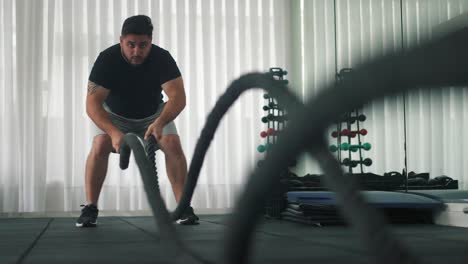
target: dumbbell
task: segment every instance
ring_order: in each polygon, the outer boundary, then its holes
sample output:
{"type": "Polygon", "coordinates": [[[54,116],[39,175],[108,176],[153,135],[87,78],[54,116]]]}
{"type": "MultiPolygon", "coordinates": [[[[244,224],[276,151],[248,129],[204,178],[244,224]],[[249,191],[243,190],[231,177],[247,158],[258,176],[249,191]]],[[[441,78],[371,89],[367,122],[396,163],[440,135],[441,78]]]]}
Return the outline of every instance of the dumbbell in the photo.
{"type": "Polygon", "coordinates": [[[273,102],[271,102],[267,105],[263,106],[263,110],[266,111],[275,109],[279,110],[283,110],[284,109],[277,104],[273,102]]]}
{"type": "Polygon", "coordinates": [[[358,165],[357,161],[350,160],[349,158],[345,158],[341,163],[342,165],[350,167],[356,167],[358,165]]]}
{"type": "Polygon", "coordinates": [[[352,69],[342,69],[338,74],[337,72],[336,76],[338,79],[338,84],[342,82],[344,82],[348,79],[352,72],[352,69]]]}
{"type": "Polygon", "coordinates": [[[268,114],[268,115],[261,118],[261,120],[263,123],[267,123],[270,119],[274,117],[274,115],[272,114],[268,114]]]}
{"type": "Polygon", "coordinates": [[[341,135],[353,137],[353,138],[358,134],[360,134],[364,136],[367,135],[367,131],[366,129],[362,129],[358,131],[351,131],[347,129],[345,129],[341,131],[341,135]]]}
{"type": "Polygon", "coordinates": [[[272,128],[270,128],[266,131],[262,131],[260,134],[261,137],[264,138],[271,135],[275,135],[277,131],[272,128]]]}
{"type": "Polygon", "coordinates": [[[373,162],[370,158],[367,158],[365,159],[361,162],[359,162],[366,166],[371,166],[373,162]]]}
{"type": "Polygon", "coordinates": [[[267,116],[262,117],[261,121],[264,123],[266,123],[270,121],[284,122],[284,121],[288,120],[288,116],[287,115],[277,116],[276,116],[272,114],[268,114],[267,116]]]}
{"type": "Polygon", "coordinates": [[[257,147],[257,151],[261,153],[262,153],[268,150],[271,146],[271,144],[269,143],[264,144],[266,145],[260,145],[257,147]]]}
{"type": "Polygon", "coordinates": [[[336,152],[338,149],[339,148],[335,145],[331,145],[330,147],[329,145],[329,150],[332,152],[336,152]]]}
{"type": "Polygon", "coordinates": [[[345,151],[349,150],[349,148],[350,144],[346,143],[343,143],[339,146],[333,145],[329,146],[329,150],[332,152],[335,152],[339,150],[343,150],[345,151]]]}
{"type": "Polygon", "coordinates": [[[345,150],[345,151],[349,150],[353,152],[355,152],[360,148],[361,148],[367,151],[371,149],[371,144],[369,143],[365,143],[361,145],[352,145],[348,143],[342,143],[340,147],[341,150],[345,150]]]}
{"type": "Polygon", "coordinates": [[[353,69],[351,68],[344,68],[340,70],[339,75],[346,75],[352,73],[353,69]]]}
{"type": "Polygon", "coordinates": [[[288,73],[287,71],[282,69],[283,68],[273,67],[275,68],[270,68],[270,73],[275,76],[279,76],[281,77],[287,75],[288,73]]]}
{"type": "Polygon", "coordinates": [[[332,137],[335,138],[336,138],[340,135],[342,134],[338,133],[338,131],[333,131],[331,134],[332,137]]]}
{"type": "Polygon", "coordinates": [[[331,134],[331,135],[333,138],[337,138],[339,136],[347,136],[352,137],[354,138],[357,134],[366,135],[367,135],[367,131],[366,129],[362,129],[358,131],[351,131],[347,129],[343,129],[340,134],[338,131],[333,131],[331,134]]]}
{"type": "Polygon", "coordinates": [[[268,114],[268,115],[261,118],[261,120],[263,123],[267,123],[271,117],[272,118],[274,115],[272,114],[268,114]]]}
{"type": "Polygon", "coordinates": [[[366,116],[363,114],[362,114],[358,116],[350,116],[342,117],[340,121],[343,122],[348,122],[353,123],[357,120],[361,122],[365,121],[366,120],[366,116]]]}
{"type": "Polygon", "coordinates": [[[346,129],[342,130],[341,132],[335,131],[332,132],[331,135],[333,138],[337,138],[339,136],[346,136],[353,137],[353,139],[356,135],[357,134],[350,133],[350,131],[346,129]]]}
{"type": "Polygon", "coordinates": [[[362,163],[363,165],[367,166],[371,166],[372,164],[372,160],[369,158],[367,158],[363,160],[350,160],[349,158],[345,158],[342,162],[343,165],[352,167],[356,167],[357,165],[362,163]]]}

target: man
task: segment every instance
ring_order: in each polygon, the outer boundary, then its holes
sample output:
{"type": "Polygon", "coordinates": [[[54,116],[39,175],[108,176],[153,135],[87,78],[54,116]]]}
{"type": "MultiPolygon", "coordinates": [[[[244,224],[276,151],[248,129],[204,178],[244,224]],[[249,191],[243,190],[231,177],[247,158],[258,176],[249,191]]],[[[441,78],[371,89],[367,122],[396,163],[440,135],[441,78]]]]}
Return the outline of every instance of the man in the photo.
{"type": "MultiPolygon", "coordinates": [[[[177,202],[180,201],[187,173],[187,165],[175,125],[173,121],[185,107],[186,101],[183,82],[180,71],[170,53],[152,43],[152,36],[153,26],[149,17],[142,15],[129,17],[124,21],[119,44],[112,46],[100,53],[93,67],[89,77],[86,105],[87,114],[100,129],[95,137],[86,163],[85,182],[87,203],[82,209],[81,214],[76,223],[76,227],[91,227],[96,226],[98,213],[97,202],[106,174],[110,152],[119,152],[120,147],[124,134],[132,132],[137,134],[146,140],[150,135],[154,136],[160,149],[164,152],[168,176],[177,202]],[[163,90],[169,99],[164,103],[162,99],[163,90]]],[[[177,222],[181,224],[197,224],[198,218],[191,207],[177,222]]]]}

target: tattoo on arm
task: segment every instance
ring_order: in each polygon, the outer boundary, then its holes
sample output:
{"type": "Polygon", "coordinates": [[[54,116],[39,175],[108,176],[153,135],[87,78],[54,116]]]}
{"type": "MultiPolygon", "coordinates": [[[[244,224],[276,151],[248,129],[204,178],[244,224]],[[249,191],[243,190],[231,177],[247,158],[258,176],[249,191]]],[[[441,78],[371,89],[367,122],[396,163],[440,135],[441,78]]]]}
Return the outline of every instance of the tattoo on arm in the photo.
{"type": "Polygon", "coordinates": [[[87,90],[89,95],[90,95],[94,93],[100,88],[101,88],[103,87],[93,82],[89,81],[88,84],[87,90]]]}

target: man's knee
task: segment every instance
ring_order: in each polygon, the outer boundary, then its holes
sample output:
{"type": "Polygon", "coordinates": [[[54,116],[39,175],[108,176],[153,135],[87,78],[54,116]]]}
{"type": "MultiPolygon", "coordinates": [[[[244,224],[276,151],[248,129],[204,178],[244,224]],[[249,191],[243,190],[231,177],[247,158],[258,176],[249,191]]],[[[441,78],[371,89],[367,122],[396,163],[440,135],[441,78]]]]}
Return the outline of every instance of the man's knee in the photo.
{"type": "Polygon", "coordinates": [[[105,157],[105,156],[109,155],[112,150],[112,142],[110,136],[106,134],[101,134],[94,137],[92,149],[92,153],[96,155],[97,156],[105,157]]]}
{"type": "Polygon", "coordinates": [[[159,143],[160,146],[163,151],[167,154],[183,155],[180,140],[178,136],[179,135],[169,134],[171,135],[167,135],[163,136],[159,143]]]}

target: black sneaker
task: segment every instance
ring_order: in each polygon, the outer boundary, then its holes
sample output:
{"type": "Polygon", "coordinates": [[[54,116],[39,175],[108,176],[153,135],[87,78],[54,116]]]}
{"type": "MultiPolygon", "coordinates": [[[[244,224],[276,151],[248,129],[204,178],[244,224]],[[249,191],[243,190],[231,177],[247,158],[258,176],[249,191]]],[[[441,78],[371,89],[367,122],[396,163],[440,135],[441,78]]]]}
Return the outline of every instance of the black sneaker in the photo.
{"type": "Polygon", "coordinates": [[[97,219],[99,210],[97,209],[96,205],[92,204],[88,204],[90,205],[81,205],[82,208],[80,217],[78,218],[76,223],[76,227],[96,227],[97,223],[97,219]]]}
{"type": "Polygon", "coordinates": [[[195,215],[193,208],[191,206],[184,212],[186,213],[182,214],[181,218],[178,220],[176,222],[181,225],[198,225],[199,223],[198,224],[199,217],[195,215]]]}

